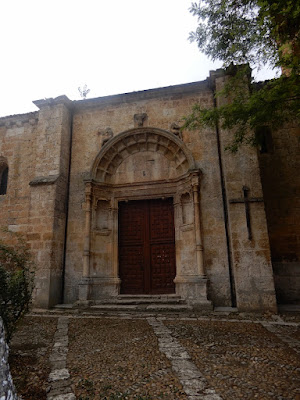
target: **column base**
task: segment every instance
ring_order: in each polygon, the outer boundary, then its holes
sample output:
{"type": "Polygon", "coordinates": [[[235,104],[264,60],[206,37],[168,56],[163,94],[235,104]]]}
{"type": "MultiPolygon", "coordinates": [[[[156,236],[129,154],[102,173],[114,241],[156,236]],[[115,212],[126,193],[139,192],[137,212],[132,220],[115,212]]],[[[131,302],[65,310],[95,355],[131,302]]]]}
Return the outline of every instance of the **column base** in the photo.
{"type": "Polygon", "coordinates": [[[109,277],[90,277],[86,278],[82,278],[79,284],[79,294],[78,298],[80,302],[100,300],[104,298],[116,297],[119,293],[120,284],[121,282],[119,278],[109,277]]]}
{"type": "Polygon", "coordinates": [[[80,302],[84,302],[89,300],[90,284],[90,278],[86,277],[84,278],[82,278],[78,286],[79,288],[78,299],[80,302]]]}
{"type": "Polygon", "coordinates": [[[208,280],[206,277],[192,276],[177,276],[174,280],[176,287],[176,294],[180,295],[184,299],[188,302],[188,304],[192,305],[194,309],[208,310],[212,310],[213,306],[211,301],[207,299],[207,284],[208,280]]]}

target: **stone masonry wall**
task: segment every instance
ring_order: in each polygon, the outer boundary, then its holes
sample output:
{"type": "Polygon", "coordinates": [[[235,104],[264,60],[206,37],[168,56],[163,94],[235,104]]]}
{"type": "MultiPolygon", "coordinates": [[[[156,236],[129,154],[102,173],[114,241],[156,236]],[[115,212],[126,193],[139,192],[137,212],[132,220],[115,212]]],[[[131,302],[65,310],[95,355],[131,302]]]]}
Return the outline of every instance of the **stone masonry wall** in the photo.
{"type": "MultiPolygon", "coordinates": [[[[195,84],[180,85],[169,88],[158,89],[98,99],[86,100],[75,103],[75,108],[73,130],[73,140],[69,212],[66,275],[66,291],[65,296],[66,302],[75,302],[78,297],[78,283],[82,277],[83,234],[85,226],[84,199],[84,184],[83,180],[89,173],[93,163],[101,147],[103,139],[112,132],[113,136],[135,127],[134,114],[147,114],[143,127],[147,126],[172,131],[173,124],[181,125],[183,116],[189,113],[193,104],[198,101],[203,105],[211,105],[213,100],[211,92],[206,81],[195,84]]],[[[221,189],[215,131],[210,129],[204,129],[199,132],[183,132],[183,141],[190,150],[196,162],[196,166],[201,169],[202,174],[200,191],[205,264],[207,274],[211,282],[210,289],[210,296],[215,305],[230,305],[230,295],[226,243],[224,225],[221,189]]]]}
{"type": "MultiPolygon", "coordinates": [[[[238,310],[271,310],[276,311],[276,302],[267,226],[265,210],[263,201],[249,203],[250,215],[250,223],[252,231],[252,238],[248,237],[245,203],[231,202],[236,199],[244,200],[243,186],[248,188],[248,198],[263,199],[257,150],[246,146],[241,147],[235,155],[224,149],[232,142],[233,133],[220,129],[221,150],[227,200],[230,240],[233,264],[233,273],[235,284],[238,310]]],[[[216,92],[222,90],[225,80],[223,73],[214,75],[216,92]]],[[[218,106],[227,100],[217,96],[218,106]]]]}
{"type": "Polygon", "coordinates": [[[66,98],[62,97],[54,103],[51,99],[35,103],[42,109],[38,112],[2,118],[0,120],[0,157],[7,162],[9,169],[8,178],[7,193],[0,196],[0,226],[7,226],[10,230],[23,233],[26,237],[33,253],[37,266],[35,291],[34,296],[36,305],[46,307],[60,302],[61,294],[62,267],[65,225],[65,211],[68,175],[70,133],[71,119],[66,98]]]}
{"type": "Polygon", "coordinates": [[[284,128],[272,132],[272,137],[267,144],[267,150],[259,155],[262,182],[265,201],[273,267],[274,270],[276,291],[278,302],[282,304],[287,303],[300,302],[300,173],[300,131],[299,127],[289,125],[284,128]]]}
{"type": "Polygon", "coordinates": [[[26,233],[30,231],[28,226],[29,222],[30,202],[30,188],[29,183],[34,177],[34,171],[36,155],[36,142],[35,138],[37,129],[38,113],[28,113],[30,114],[19,115],[0,119],[0,157],[5,160],[9,168],[8,177],[7,193],[0,196],[0,205],[1,209],[0,216],[0,226],[9,226],[10,230],[26,233]]]}

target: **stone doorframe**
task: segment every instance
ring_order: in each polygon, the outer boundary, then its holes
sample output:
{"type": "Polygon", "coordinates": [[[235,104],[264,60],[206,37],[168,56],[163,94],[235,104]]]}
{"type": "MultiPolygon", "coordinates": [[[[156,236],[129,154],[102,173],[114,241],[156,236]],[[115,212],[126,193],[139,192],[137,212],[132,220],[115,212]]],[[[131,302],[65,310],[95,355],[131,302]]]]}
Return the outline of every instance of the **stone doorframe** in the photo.
{"type": "Polygon", "coordinates": [[[173,134],[156,128],[137,128],[120,134],[108,141],[100,151],[92,167],[90,179],[85,179],[85,233],[82,280],[79,286],[79,301],[83,302],[101,300],[115,297],[119,294],[120,284],[118,265],[118,205],[120,201],[140,200],[173,197],[174,206],[175,246],[176,258],[176,276],[175,280],[176,294],[180,295],[191,303],[210,308],[210,303],[207,299],[207,281],[205,273],[201,232],[200,205],[200,183],[201,171],[195,168],[193,158],[183,142],[173,134]],[[113,175],[123,160],[140,151],[159,152],[172,161],[178,171],[177,176],[167,179],[129,183],[113,183],[113,175]],[[98,271],[93,270],[91,265],[96,265],[95,256],[100,243],[104,243],[111,251],[109,259],[106,261],[107,265],[100,266],[98,271]],[[102,220],[106,222],[99,226],[99,218],[106,213],[102,220]]]}

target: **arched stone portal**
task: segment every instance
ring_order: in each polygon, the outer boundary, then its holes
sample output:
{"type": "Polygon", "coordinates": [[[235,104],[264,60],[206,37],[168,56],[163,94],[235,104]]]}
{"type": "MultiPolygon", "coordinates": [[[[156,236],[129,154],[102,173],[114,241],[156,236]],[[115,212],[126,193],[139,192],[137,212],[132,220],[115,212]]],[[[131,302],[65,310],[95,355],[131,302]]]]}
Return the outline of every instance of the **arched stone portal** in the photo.
{"type": "Polygon", "coordinates": [[[119,205],[128,202],[136,202],[140,204],[157,199],[168,199],[173,202],[174,212],[176,274],[174,281],[176,293],[193,303],[208,306],[207,293],[206,289],[207,283],[203,262],[203,251],[201,234],[199,200],[200,170],[195,168],[193,157],[182,141],[176,135],[157,128],[137,128],[122,133],[109,140],[102,148],[96,158],[91,169],[90,178],[85,180],[86,190],[86,213],[85,242],[83,258],[83,274],[79,292],[79,301],[96,300],[117,296],[120,292],[121,282],[120,278],[118,246],[119,242],[119,222],[118,215],[119,205]]]}

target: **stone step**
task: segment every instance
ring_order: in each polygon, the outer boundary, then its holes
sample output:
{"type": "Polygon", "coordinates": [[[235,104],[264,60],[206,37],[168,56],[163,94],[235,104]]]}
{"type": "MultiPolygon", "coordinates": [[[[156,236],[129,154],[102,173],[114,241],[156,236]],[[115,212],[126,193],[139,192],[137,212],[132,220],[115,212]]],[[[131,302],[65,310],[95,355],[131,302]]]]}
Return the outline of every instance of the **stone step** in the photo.
{"type": "Polygon", "coordinates": [[[300,304],[279,304],[278,307],[279,312],[282,313],[299,313],[300,311],[300,304]]]}
{"type": "Polygon", "coordinates": [[[131,311],[136,310],[138,309],[138,305],[132,305],[109,303],[111,304],[106,303],[108,304],[102,304],[92,305],[88,308],[92,311],[121,311],[126,310],[131,311]]]}
{"type": "Polygon", "coordinates": [[[108,304],[100,304],[89,306],[88,310],[92,312],[104,312],[117,311],[121,312],[132,311],[137,311],[141,312],[146,311],[158,311],[175,312],[188,311],[192,310],[192,307],[185,304],[170,304],[166,303],[146,304],[121,304],[112,303],[108,304]]]}
{"type": "Polygon", "coordinates": [[[162,303],[163,304],[183,304],[186,302],[179,296],[129,296],[125,295],[123,296],[119,296],[115,298],[117,299],[102,299],[104,300],[95,301],[95,305],[110,304],[116,304],[123,305],[121,304],[136,305],[142,305],[162,303]]]}
{"type": "Polygon", "coordinates": [[[148,311],[189,311],[193,310],[193,307],[186,304],[152,304],[146,307],[147,312],[148,311]]]}
{"type": "Polygon", "coordinates": [[[181,299],[181,296],[174,294],[157,294],[159,295],[147,294],[133,295],[125,294],[121,294],[116,297],[116,298],[121,299],[125,298],[126,299],[132,298],[135,299],[137,298],[142,299],[181,299]]]}
{"type": "Polygon", "coordinates": [[[61,304],[55,306],[55,310],[62,312],[71,308],[73,312],[81,310],[85,313],[90,313],[94,314],[102,312],[169,312],[174,312],[191,311],[193,308],[187,304],[181,297],[175,294],[168,295],[119,295],[114,298],[108,298],[91,302],[85,306],[81,306],[76,304],[70,305],[65,305],[61,304]]]}

